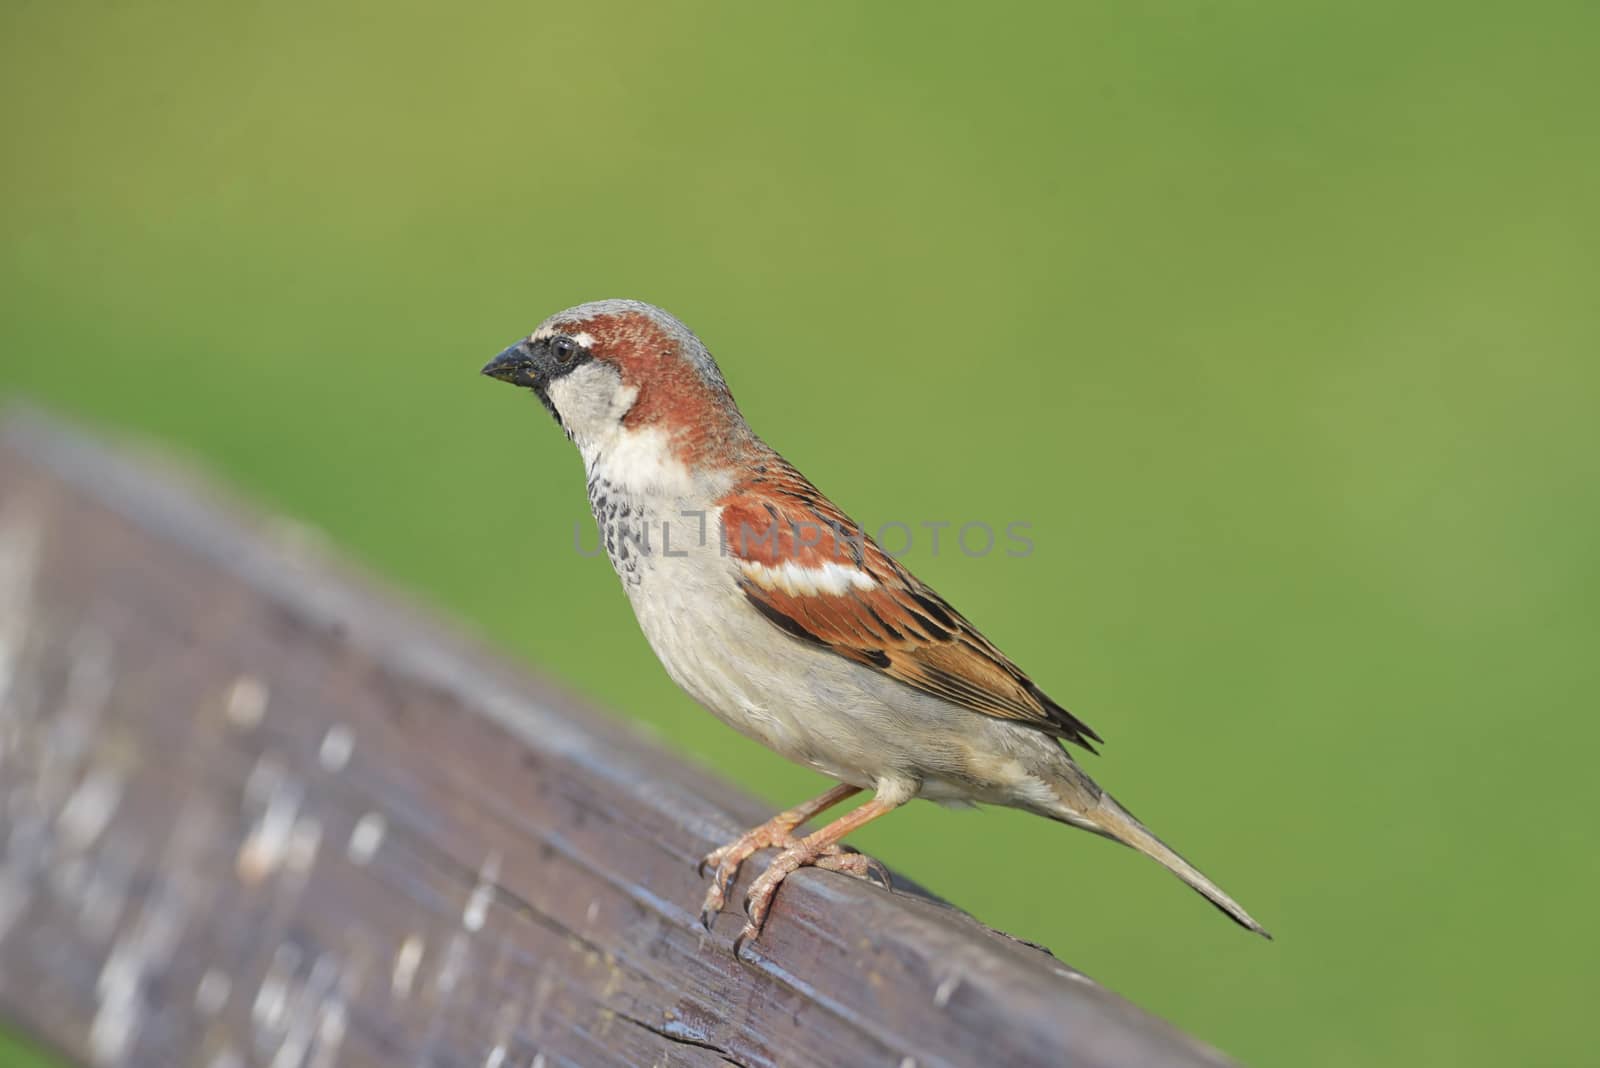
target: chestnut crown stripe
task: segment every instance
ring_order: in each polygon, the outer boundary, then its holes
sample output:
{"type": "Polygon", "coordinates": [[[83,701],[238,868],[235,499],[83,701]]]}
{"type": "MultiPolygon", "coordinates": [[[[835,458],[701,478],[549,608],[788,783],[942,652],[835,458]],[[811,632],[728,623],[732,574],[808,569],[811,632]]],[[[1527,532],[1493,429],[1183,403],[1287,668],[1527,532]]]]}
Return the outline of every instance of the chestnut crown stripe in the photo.
{"type": "Polygon", "coordinates": [[[671,444],[676,459],[690,466],[733,462],[749,452],[756,439],[742,418],[718,366],[701,340],[676,318],[654,306],[632,300],[612,299],[585,304],[544,323],[533,337],[562,335],[587,342],[586,351],[615,369],[624,384],[636,391],[636,398],[622,421],[629,430],[657,426],[674,427],[671,444]]]}

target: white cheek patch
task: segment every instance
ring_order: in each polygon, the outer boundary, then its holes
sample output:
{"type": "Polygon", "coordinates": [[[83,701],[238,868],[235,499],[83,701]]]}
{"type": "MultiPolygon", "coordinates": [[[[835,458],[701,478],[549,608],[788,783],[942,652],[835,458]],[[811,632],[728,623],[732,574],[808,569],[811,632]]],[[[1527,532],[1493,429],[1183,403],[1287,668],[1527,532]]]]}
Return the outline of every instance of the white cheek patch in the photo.
{"type": "Polygon", "coordinates": [[[570,422],[569,413],[575,416],[579,399],[578,392],[574,389],[573,376],[569,375],[551,382],[545,388],[551,402],[561,414],[564,421],[570,422]]]}
{"type": "Polygon", "coordinates": [[[547,394],[569,432],[580,442],[605,440],[620,430],[621,420],[637,398],[637,388],[623,385],[615,369],[598,362],[589,362],[550,381],[547,387],[547,394]]]}
{"type": "Polygon", "coordinates": [[[860,569],[830,561],[814,566],[803,565],[787,559],[774,567],[755,561],[741,561],[741,567],[747,576],[764,588],[781,591],[792,596],[821,595],[843,595],[853,590],[868,591],[878,588],[878,583],[869,575],[860,569]]]}
{"type": "Polygon", "coordinates": [[[549,383],[546,393],[584,457],[587,468],[614,484],[638,492],[693,497],[699,488],[689,468],[674,454],[668,434],[656,427],[630,429],[623,426],[623,420],[638,399],[638,387],[623,384],[615,368],[599,361],[584,364],[549,383]]]}

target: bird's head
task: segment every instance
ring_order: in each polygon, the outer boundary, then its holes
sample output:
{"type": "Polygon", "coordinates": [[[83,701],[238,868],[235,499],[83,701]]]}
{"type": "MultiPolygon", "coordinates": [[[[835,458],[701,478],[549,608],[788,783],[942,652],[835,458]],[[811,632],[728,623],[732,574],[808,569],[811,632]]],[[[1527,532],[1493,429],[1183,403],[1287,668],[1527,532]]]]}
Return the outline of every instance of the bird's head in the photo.
{"type": "Polygon", "coordinates": [[[701,341],[677,319],[658,308],[638,301],[614,299],[586,303],[553,315],[530,334],[504,350],[481,370],[486,375],[533,391],[582,451],[604,451],[630,435],[656,435],[685,461],[703,460],[703,452],[738,445],[749,434],[717,365],[701,341]]]}

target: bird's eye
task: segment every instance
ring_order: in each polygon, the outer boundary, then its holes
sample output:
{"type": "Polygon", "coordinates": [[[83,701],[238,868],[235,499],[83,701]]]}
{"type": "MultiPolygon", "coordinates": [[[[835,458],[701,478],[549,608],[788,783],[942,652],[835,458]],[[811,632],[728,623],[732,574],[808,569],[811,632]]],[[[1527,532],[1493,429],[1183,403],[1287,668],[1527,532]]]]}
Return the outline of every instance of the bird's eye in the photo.
{"type": "Polygon", "coordinates": [[[552,344],[552,349],[557,361],[564,364],[570,362],[576,351],[576,344],[572,339],[565,337],[557,337],[552,344]]]}

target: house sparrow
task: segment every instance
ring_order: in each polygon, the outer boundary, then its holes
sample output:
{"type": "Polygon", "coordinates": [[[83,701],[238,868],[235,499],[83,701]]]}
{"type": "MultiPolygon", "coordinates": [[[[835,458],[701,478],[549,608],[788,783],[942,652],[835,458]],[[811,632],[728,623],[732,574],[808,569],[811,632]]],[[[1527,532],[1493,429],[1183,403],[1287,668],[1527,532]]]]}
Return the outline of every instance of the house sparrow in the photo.
{"type": "Polygon", "coordinates": [[[708,928],[722,908],[743,861],[765,847],[781,850],[746,896],[747,921],[734,950],[759,933],[781,880],[806,864],[866,877],[876,863],[840,845],[845,835],[917,797],[950,804],[996,804],[1020,808],[1121,842],[1162,864],[1242,926],[1271,937],[1241,906],[1145,828],[1074,763],[1065,742],[1092,752],[1099,735],[1052,699],[948,603],[883,550],[746,424],[717,365],[701,341],[672,315],[642,302],[606,299],[559,312],[492,360],[481,373],[532,390],[583,455],[592,510],[607,551],[649,644],[674,681],[722,721],[779,753],[839,781],[839,785],[711,852],[702,864],[715,870],[701,913],[708,928]],[[864,790],[873,798],[812,834],[797,836],[802,823],[864,790]]]}

